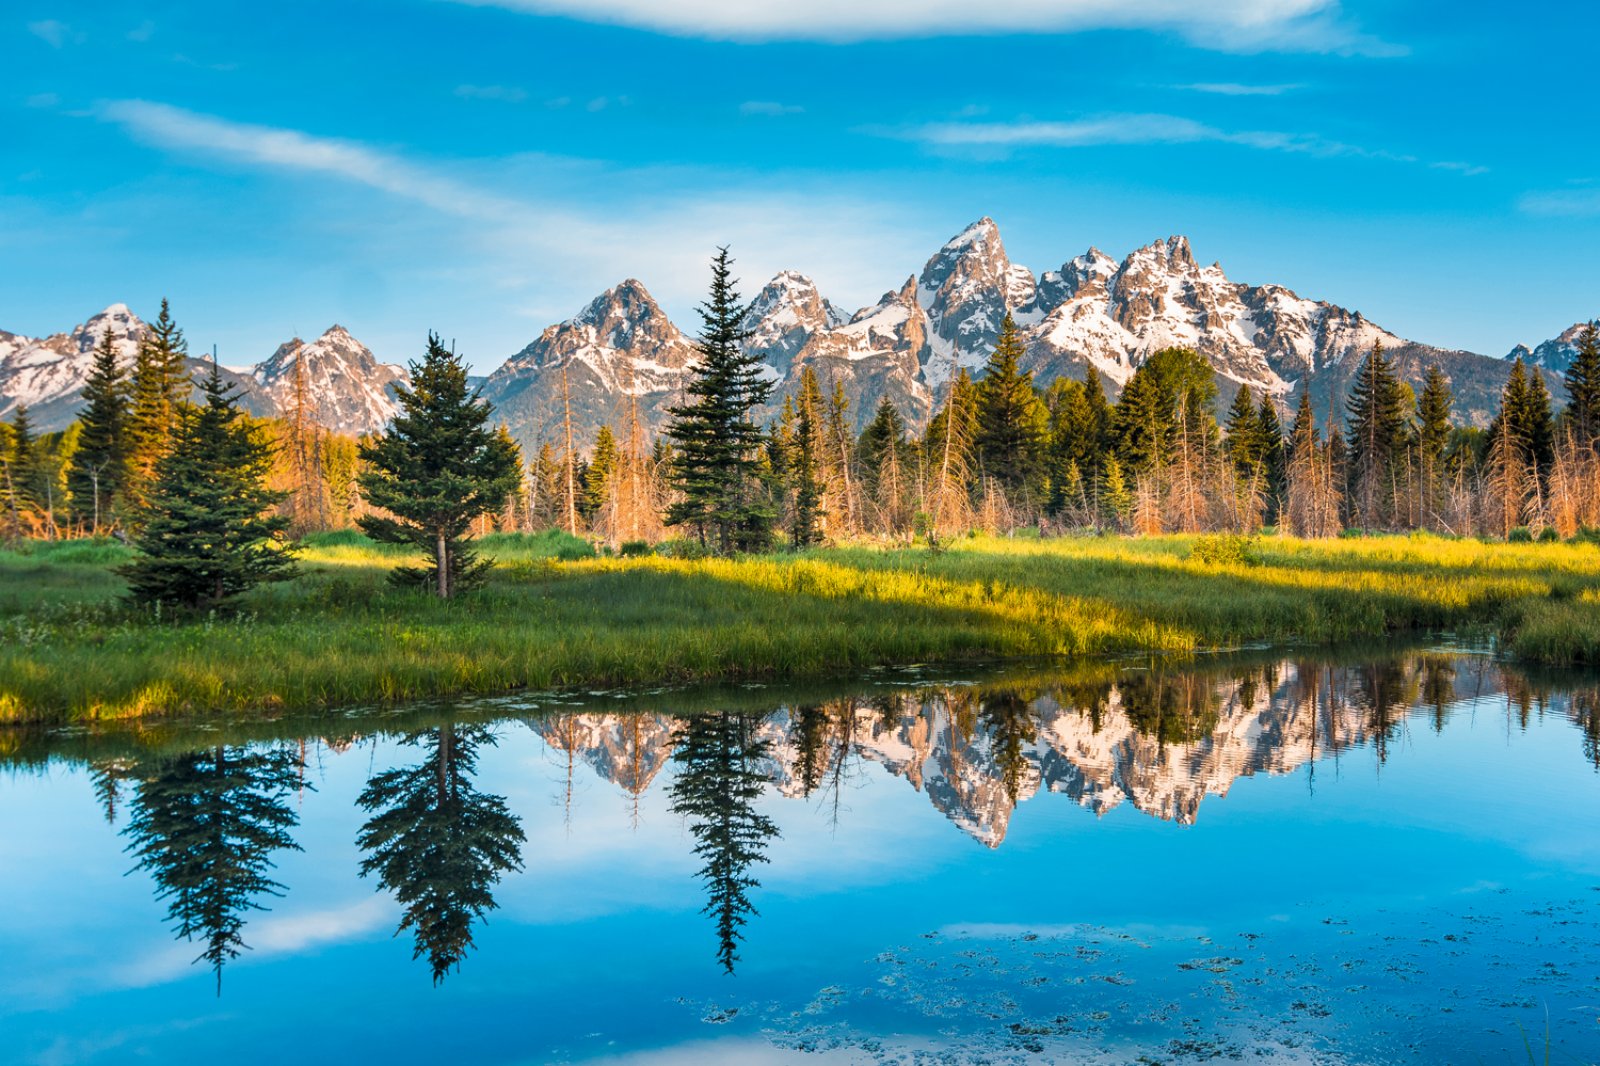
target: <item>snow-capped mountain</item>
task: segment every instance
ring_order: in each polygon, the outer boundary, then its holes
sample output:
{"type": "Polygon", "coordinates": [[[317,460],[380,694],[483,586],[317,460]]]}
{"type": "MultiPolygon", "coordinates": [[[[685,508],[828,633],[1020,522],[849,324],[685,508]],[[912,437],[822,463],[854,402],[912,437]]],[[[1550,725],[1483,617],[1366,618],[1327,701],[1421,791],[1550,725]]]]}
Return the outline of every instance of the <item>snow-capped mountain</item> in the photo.
{"type": "Polygon", "coordinates": [[[654,428],[664,423],[667,408],[680,399],[691,362],[697,357],[694,345],[670,320],[641,283],[631,278],[597,297],[574,318],[547,328],[540,336],[489,376],[482,394],[528,450],[545,441],[562,443],[567,403],[571,408],[575,445],[587,446],[602,423],[621,431],[635,403],[641,420],[654,428]]]}
{"type": "MultiPolygon", "coordinates": [[[[64,429],[75,418],[81,403],[81,390],[92,369],[95,350],[109,333],[124,367],[131,367],[147,326],[125,304],[113,304],[68,332],[35,339],[0,332],[0,417],[9,416],[20,403],[28,406],[30,419],[36,430],[46,432],[64,429]]],[[[223,367],[222,377],[239,392],[244,409],[255,414],[271,413],[271,401],[257,393],[253,379],[223,367]]],[[[198,382],[211,372],[208,360],[188,359],[190,374],[198,382]]]]}
{"type": "Polygon", "coordinates": [[[8,415],[20,404],[28,405],[34,425],[48,430],[70,422],[79,391],[92,369],[94,351],[109,333],[124,365],[131,366],[146,325],[125,305],[118,303],[110,306],[68,332],[37,339],[0,332],[0,415],[8,415]]]}
{"type": "Polygon", "coordinates": [[[271,357],[254,367],[250,375],[278,412],[287,415],[295,411],[297,390],[304,389],[306,417],[314,423],[341,433],[360,434],[381,429],[398,411],[393,386],[408,382],[407,372],[401,367],[379,362],[365,345],[353,337],[344,327],[336,324],[309,344],[296,337],[278,347],[271,357]]]}
{"type": "MultiPolygon", "coordinates": [[[[1442,707],[1509,689],[1509,679],[1488,659],[1464,669],[1419,658],[1387,665],[1350,667],[1288,661],[1171,675],[1138,670],[1072,688],[1077,702],[1050,692],[1034,695],[1009,689],[934,688],[776,711],[763,717],[757,731],[766,751],[763,770],[777,794],[824,803],[845,802],[863,773],[888,773],[924,795],[932,807],[973,840],[993,849],[1003,844],[1016,808],[1042,792],[1058,794],[1101,816],[1124,804],[1158,819],[1193,825],[1205,798],[1225,796],[1241,776],[1288,774],[1357,746],[1370,745],[1378,758],[1426,688],[1442,707]]],[[[556,714],[528,721],[553,749],[635,796],[644,791],[667,763],[674,743],[673,718],[654,714],[556,714]]]]}
{"type": "Polygon", "coordinates": [[[1554,338],[1543,342],[1531,349],[1524,345],[1518,345],[1505,357],[1508,362],[1520,357],[1529,365],[1558,373],[1565,373],[1577,356],[1579,342],[1582,335],[1589,326],[1588,322],[1577,322],[1554,338]]]}

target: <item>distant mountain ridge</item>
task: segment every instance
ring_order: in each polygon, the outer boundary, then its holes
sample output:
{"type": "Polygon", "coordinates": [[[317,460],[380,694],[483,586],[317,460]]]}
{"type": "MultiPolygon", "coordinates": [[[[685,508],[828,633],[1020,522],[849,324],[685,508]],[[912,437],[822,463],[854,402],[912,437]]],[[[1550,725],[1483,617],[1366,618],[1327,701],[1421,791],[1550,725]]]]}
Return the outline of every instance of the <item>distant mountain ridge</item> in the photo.
{"type": "MultiPolygon", "coordinates": [[[[846,316],[802,273],[785,270],[757,289],[746,315],[747,348],[761,360],[776,392],[770,415],[810,366],[826,388],[842,387],[858,427],[885,397],[894,402],[915,429],[925,425],[960,371],[981,372],[1008,313],[1021,328],[1029,368],[1040,386],[1095,370],[1114,393],[1155,350],[1175,345],[1195,348],[1217,372],[1224,405],[1241,385],[1274,398],[1286,409],[1308,392],[1319,414],[1338,409],[1362,358],[1379,342],[1394,356],[1402,378],[1418,389],[1428,366],[1439,365],[1454,390],[1457,418],[1486,426],[1515,355],[1540,368],[1554,388],[1571,360],[1581,323],[1531,349],[1520,346],[1505,359],[1440,348],[1399,337],[1352,310],[1300,296],[1284,286],[1235,283],[1218,264],[1200,266],[1186,237],[1172,236],[1136,249],[1119,261],[1094,247],[1039,275],[1009,259],[995,221],[986,217],[965,228],[874,304],[846,316]]],[[[634,412],[650,431],[659,431],[683,396],[697,355],[693,338],[675,325],[639,280],[629,278],[596,297],[572,319],[552,325],[483,380],[483,394],[526,449],[546,441],[562,447],[569,408],[575,442],[586,447],[602,423],[620,430],[634,412]]],[[[340,326],[309,343],[293,338],[235,381],[256,413],[285,412],[292,404],[298,361],[314,419],[334,429],[355,434],[379,428],[395,413],[394,387],[407,381],[404,368],[383,362],[340,326]]],[[[119,303],[68,333],[37,340],[0,331],[0,417],[25,401],[46,430],[71,421],[98,336],[110,329],[129,362],[145,325],[119,303]]]]}

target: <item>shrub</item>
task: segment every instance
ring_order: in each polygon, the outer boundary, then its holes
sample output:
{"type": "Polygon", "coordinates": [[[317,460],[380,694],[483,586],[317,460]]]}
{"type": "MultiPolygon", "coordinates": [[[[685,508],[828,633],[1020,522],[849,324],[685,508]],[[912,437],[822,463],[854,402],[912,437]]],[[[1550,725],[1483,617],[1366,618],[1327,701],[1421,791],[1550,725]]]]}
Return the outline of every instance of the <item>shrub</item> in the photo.
{"type": "Polygon", "coordinates": [[[706,558],[709,554],[707,549],[697,541],[684,538],[673,538],[664,541],[656,546],[656,553],[665,558],[684,560],[697,560],[706,558]]]}
{"type": "Polygon", "coordinates": [[[1559,535],[1553,526],[1546,526],[1539,532],[1538,541],[1542,543],[1555,543],[1560,541],[1559,535]]]}
{"type": "Polygon", "coordinates": [[[1256,552],[1257,542],[1255,537],[1226,533],[1228,534],[1204,535],[1196,538],[1190,550],[1190,559],[1203,565],[1212,566],[1235,565],[1254,565],[1259,561],[1256,552]]]}
{"type": "Polygon", "coordinates": [[[617,554],[622,558],[643,557],[652,554],[652,546],[645,540],[633,540],[620,543],[617,554]]]}
{"type": "Polygon", "coordinates": [[[1530,543],[1534,540],[1531,531],[1524,525],[1511,529],[1506,539],[1508,543],[1530,543]]]}

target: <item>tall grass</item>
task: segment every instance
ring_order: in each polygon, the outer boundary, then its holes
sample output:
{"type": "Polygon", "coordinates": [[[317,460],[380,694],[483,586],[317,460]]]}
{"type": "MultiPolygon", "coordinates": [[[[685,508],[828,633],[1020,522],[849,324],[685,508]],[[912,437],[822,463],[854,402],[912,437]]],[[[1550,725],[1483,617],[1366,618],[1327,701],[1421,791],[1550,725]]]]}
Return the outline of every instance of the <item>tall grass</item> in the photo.
{"type": "Polygon", "coordinates": [[[253,592],[230,614],[179,620],[132,612],[118,601],[120,584],[108,568],[122,548],[102,545],[80,558],[59,547],[0,553],[0,720],[49,720],[251,708],[339,706],[535,688],[798,676],[937,659],[1065,657],[1144,650],[1179,653],[1259,641],[1328,643],[1409,631],[1503,632],[1519,653],[1547,661],[1592,661],[1600,644],[1600,549],[1585,545],[1492,545],[1435,538],[1374,538],[1316,543],[1266,537],[1237,559],[1194,552],[1191,538],[1049,540],[976,538],[943,553],[851,547],[735,560],[595,557],[589,545],[558,533],[485,537],[478,547],[497,564],[486,588],[454,603],[389,586],[384,575],[402,556],[352,533],[308,539],[299,578],[253,592]]]}

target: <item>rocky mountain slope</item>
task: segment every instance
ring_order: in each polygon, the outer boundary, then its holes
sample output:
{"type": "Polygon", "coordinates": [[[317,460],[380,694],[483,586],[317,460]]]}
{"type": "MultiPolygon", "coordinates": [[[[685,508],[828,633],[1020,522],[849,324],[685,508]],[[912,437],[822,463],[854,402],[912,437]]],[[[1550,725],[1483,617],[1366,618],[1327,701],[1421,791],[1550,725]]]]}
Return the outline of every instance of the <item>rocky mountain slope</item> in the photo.
{"type": "MultiPolygon", "coordinates": [[[[806,275],[786,270],[757,289],[744,322],[750,350],[761,359],[776,390],[770,415],[811,366],[827,391],[842,386],[860,427],[887,396],[916,429],[925,424],[960,371],[981,371],[1008,312],[1022,329],[1027,365],[1041,385],[1095,370],[1114,393],[1152,352],[1175,344],[1197,349],[1218,373],[1223,406],[1243,384],[1277,399],[1286,410],[1308,392],[1319,414],[1338,409],[1362,358],[1379,342],[1396,358],[1402,377],[1418,388],[1429,365],[1443,368],[1453,387],[1458,418],[1487,425],[1509,368],[1508,361],[1409,341],[1346,308],[1300,296],[1282,285],[1236,283],[1215,263],[1203,267],[1185,237],[1173,236],[1136,249],[1119,261],[1094,247],[1040,274],[1010,260],[994,220],[982,218],[945,243],[914,273],[872,305],[845,316],[806,275]]],[[[672,322],[639,280],[628,279],[599,296],[570,320],[551,326],[484,380],[484,394],[526,448],[563,443],[569,405],[575,441],[586,448],[602,423],[620,431],[633,412],[654,432],[666,424],[668,408],[681,401],[696,355],[693,339],[672,322]]],[[[377,428],[393,414],[393,388],[405,371],[382,363],[340,326],[309,344],[293,339],[239,381],[257,410],[284,410],[292,397],[296,360],[305,358],[306,382],[319,422],[349,433],[377,428]]],[[[99,334],[111,330],[129,359],[143,325],[125,306],[115,305],[70,332],[39,340],[0,332],[0,415],[26,401],[48,429],[68,422],[99,334]]],[[[1545,372],[1554,389],[1572,357],[1579,325],[1534,349],[1514,350],[1545,372]]]]}
{"type": "Polygon", "coordinates": [[[297,389],[304,392],[307,419],[341,432],[358,434],[381,429],[398,411],[393,387],[409,380],[403,368],[379,362],[365,345],[354,338],[345,328],[336,324],[309,344],[296,337],[283,344],[268,359],[254,367],[250,375],[278,412],[288,413],[295,410],[297,389]]]}
{"type": "MultiPolygon", "coordinates": [[[[222,368],[223,377],[240,395],[244,409],[260,417],[292,411],[296,360],[304,359],[304,382],[312,419],[339,432],[359,433],[380,428],[394,414],[393,385],[406,379],[403,369],[378,362],[367,348],[337,325],[309,344],[296,338],[282,345],[266,360],[245,372],[222,368]]],[[[9,417],[19,404],[27,404],[34,427],[45,432],[66,428],[81,407],[81,389],[92,368],[94,351],[109,332],[124,367],[131,368],[147,326],[127,305],[114,304],[68,332],[35,339],[0,331],[0,417],[9,417]]],[[[190,373],[198,381],[210,372],[210,360],[190,358],[190,373]]]]}
{"type": "Polygon", "coordinates": [[[1565,373],[1576,357],[1580,338],[1589,323],[1579,321],[1552,339],[1543,342],[1531,349],[1524,345],[1518,345],[1505,357],[1508,362],[1520,357],[1527,363],[1552,373],[1565,373]]]}

